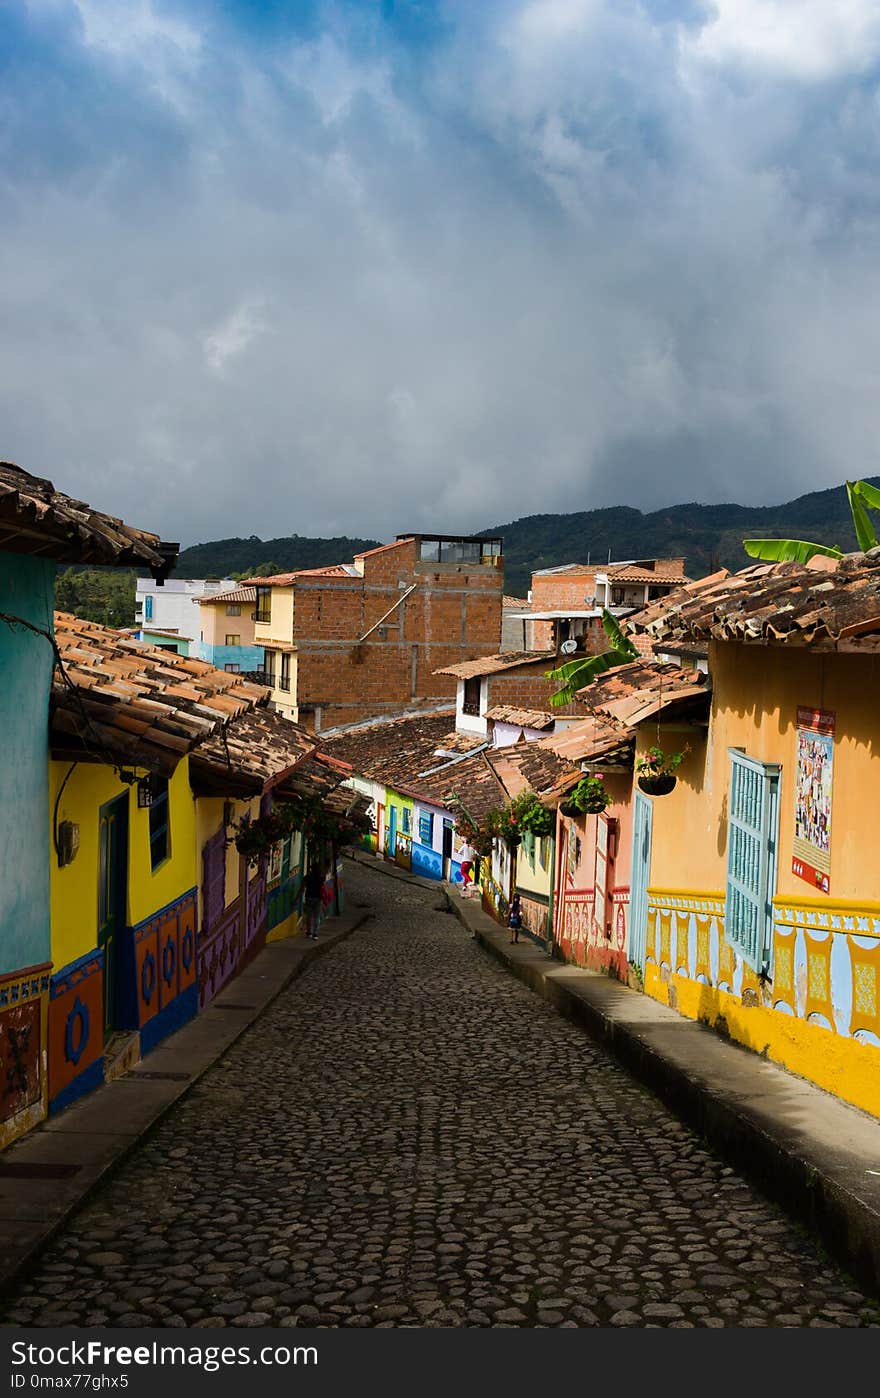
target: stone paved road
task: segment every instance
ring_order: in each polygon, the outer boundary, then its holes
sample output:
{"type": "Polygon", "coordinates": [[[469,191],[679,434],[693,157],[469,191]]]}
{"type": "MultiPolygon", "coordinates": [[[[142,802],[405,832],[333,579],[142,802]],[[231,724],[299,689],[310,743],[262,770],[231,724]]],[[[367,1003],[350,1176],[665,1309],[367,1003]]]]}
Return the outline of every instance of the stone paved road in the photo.
{"type": "Polygon", "coordinates": [[[377,917],[306,972],[203,1080],[56,1241],[6,1311],[7,1323],[106,1325],[597,1326],[855,1326],[878,1323],[876,1307],[796,1229],[577,1029],[554,1013],[478,949],[454,917],[436,911],[438,896],[371,870],[348,866],[349,893],[380,908],[377,917]]]}

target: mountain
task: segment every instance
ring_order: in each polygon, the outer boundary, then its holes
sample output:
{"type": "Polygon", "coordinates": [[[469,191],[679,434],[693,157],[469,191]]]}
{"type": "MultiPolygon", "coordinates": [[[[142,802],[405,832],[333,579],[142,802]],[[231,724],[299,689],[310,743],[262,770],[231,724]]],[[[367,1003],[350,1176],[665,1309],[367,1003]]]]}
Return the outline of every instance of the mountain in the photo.
{"type": "MultiPolygon", "coordinates": [[[[731,503],[714,505],[682,504],[647,513],[625,505],[566,514],[532,515],[479,532],[486,536],[500,535],[504,538],[505,592],[525,596],[532,571],[569,562],[606,562],[610,550],[613,561],[645,557],[684,555],[689,576],[698,577],[723,565],[735,570],[749,564],[741,543],[745,537],[799,537],[854,550],[856,543],[844,485],[807,494],[777,505],[754,507],[731,503]]],[[[377,541],[347,538],[315,539],[295,536],[264,541],[255,536],[222,540],[196,545],[181,552],[176,576],[219,576],[247,572],[271,561],[284,571],[352,560],[353,554],[375,546],[377,541]]],[[[869,482],[880,487],[880,477],[872,477],[869,482]]]]}
{"type": "Polygon", "coordinates": [[[250,573],[269,561],[275,563],[281,572],[351,561],[355,554],[377,546],[380,541],[350,537],[314,538],[293,535],[264,541],[257,536],[231,538],[194,545],[181,551],[174,573],[179,577],[225,577],[231,574],[250,573]]]}

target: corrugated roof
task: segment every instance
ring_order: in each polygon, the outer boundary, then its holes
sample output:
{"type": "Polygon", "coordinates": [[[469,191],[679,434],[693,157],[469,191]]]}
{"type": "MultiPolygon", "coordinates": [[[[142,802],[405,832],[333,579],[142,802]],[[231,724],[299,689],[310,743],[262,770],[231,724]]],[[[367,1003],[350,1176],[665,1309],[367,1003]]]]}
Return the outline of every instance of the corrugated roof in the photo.
{"type": "Polygon", "coordinates": [[[65,675],[56,668],[53,680],[50,719],[53,746],[74,750],[79,746],[124,764],[170,773],[183,755],[208,738],[224,723],[268,702],[270,691],[248,682],[240,676],[138,641],[129,635],[65,613],[55,613],[55,636],[65,675]]]}
{"type": "Polygon", "coordinates": [[[494,721],[501,722],[542,731],[552,727],[555,722],[554,716],[547,712],[502,705],[497,705],[487,709],[485,717],[494,721]]]}
{"type": "Polygon", "coordinates": [[[656,643],[670,639],[715,639],[776,644],[871,650],[880,649],[880,547],[867,553],[848,554],[836,566],[833,560],[819,558],[809,565],[794,563],[752,565],[731,576],[725,571],[695,582],[627,619],[630,629],[647,633],[656,643]]]}
{"type": "Polygon", "coordinates": [[[156,577],[164,576],[176,562],[180,545],[162,542],[157,535],[136,528],[58,491],[49,480],[36,477],[11,462],[0,462],[0,550],[43,557],[63,562],[123,566],[147,566],[156,577]]]}
{"type": "Polygon", "coordinates": [[[434,671],[437,675],[450,675],[465,679],[497,673],[542,661],[553,667],[556,662],[556,655],[554,651],[543,650],[537,651],[510,652],[495,654],[478,658],[434,671]]]}

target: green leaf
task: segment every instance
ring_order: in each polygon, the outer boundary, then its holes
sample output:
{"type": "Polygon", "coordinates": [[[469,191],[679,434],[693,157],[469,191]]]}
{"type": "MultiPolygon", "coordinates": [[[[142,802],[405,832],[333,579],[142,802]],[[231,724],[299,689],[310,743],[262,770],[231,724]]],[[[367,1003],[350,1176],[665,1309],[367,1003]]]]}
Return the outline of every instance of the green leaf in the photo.
{"type": "Polygon", "coordinates": [[[788,539],[749,539],[743,541],[743,547],[750,556],[761,560],[774,562],[791,561],[805,563],[817,555],[838,559],[843,557],[842,551],[838,548],[805,541],[788,539]]]}
{"type": "Polygon", "coordinates": [[[560,707],[574,701],[576,694],[600,675],[612,669],[632,662],[639,654],[634,646],[624,650],[610,650],[601,654],[569,662],[555,670],[547,672],[547,677],[562,684],[563,688],[550,696],[551,707],[560,707]]]}
{"type": "Polygon", "coordinates": [[[630,639],[622,631],[617,620],[610,611],[603,609],[602,620],[602,625],[611,643],[611,647],[613,651],[630,653],[633,659],[638,658],[639,652],[630,639]]]}
{"type": "Polygon", "coordinates": [[[853,484],[852,489],[861,499],[868,508],[880,510],[880,489],[872,485],[868,482],[860,480],[853,484]]]}
{"type": "Polygon", "coordinates": [[[857,541],[861,550],[865,552],[877,545],[877,537],[867,513],[866,502],[862,493],[867,483],[863,482],[852,483],[847,481],[846,485],[857,541]]]}

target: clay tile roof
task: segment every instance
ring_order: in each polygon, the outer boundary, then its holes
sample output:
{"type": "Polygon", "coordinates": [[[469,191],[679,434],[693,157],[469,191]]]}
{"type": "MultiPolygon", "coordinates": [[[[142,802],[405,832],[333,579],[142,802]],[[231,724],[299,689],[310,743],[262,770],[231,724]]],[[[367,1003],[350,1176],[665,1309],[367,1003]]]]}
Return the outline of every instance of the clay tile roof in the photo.
{"type": "Polygon", "coordinates": [[[502,600],[502,605],[504,609],[528,610],[529,605],[527,600],[508,595],[503,595],[502,600]]]}
{"type": "Polygon", "coordinates": [[[408,536],[385,544],[377,546],[371,549],[355,554],[354,558],[361,558],[370,557],[376,554],[403,546],[413,542],[415,536],[408,536]]]}
{"type": "Polygon", "coordinates": [[[455,676],[464,679],[494,674],[543,661],[552,667],[556,660],[555,652],[546,650],[536,651],[508,652],[477,658],[437,670],[434,674],[455,676]]]}
{"type": "Polygon", "coordinates": [[[58,491],[49,480],[36,477],[11,462],[0,462],[0,550],[43,557],[63,562],[123,566],[146,566],[157,577],[164,577],[176,563],[179,544],[162,543],[157,535],[130,526],[58,491]]]}
{"type": "Polygon", "coordinates": [[[661,663],[655,660],[639,660],[615,669],[578,692],[577,699],[595,713],[605,714],[630,727],[670,706],[687,700],[708,701],[711,687],[708,675],[695,669],[683,668],[671,662],[661,663]]]}
{"type": "Polygon", "coordinates": [[[279,781],[277,791],[280,799],[296,795],[319,795],[325,808],[337,812],[343,812],[358,799],[357,794],[349,787],[342,785],[350,775],[349,769],[322,752],[312,751],[294,770],[279,781]]]}
{"type": "Polygon", "coordinates": [[[442,759],[435,756],[449,734],[450,718],[454,711],[447,706],[442,712],[407,715],[350,727],[333,734],[322,735],[320,739],[322,751],[350,765],[352,769],[363,777],[396,787],[411,786],[421,772],[438,765],[442,759]]]}
{"type": "Polygon", "coordinates": [[[502,705],[497,705],[488,709],[485,716],[487,719],[542,731],[553,727],[555,720],[554,716],[547,712],[502,705]]]}
{"type": "Polygon", "coordinates": [[[814,564],[756,564],[731,575],[725,570],[691,584],[627,619],[630,629],[648,634],[655,641],[711,638],[770,644],[793,644],[831,649],[846,641],[847,648],[880,649],[880,548],[846,556],[836,565],[830,560],[816,560],[814,564]]]}
{"type": "Polygon", "coordinates": [[[52,746],[68,751],[85,750],[105,760],[170,773],[180,757],[213,735],[222,724],[268,702],[269,691],[246,681],[241,675],[218,670],[206,663],[139,642],[126,633],[63,613],[55,613],[55,636],[65,675],[56,668],[53,680],[50,721],[52,746]]]}
{"type": "Polygon", "coordinates": [[[661,562],[674,563],[678,566],[668,571],[657,570],[635,563],[625,563],[609,566],[605,571],[610,581],[620,583],[632,582],[656,585],[671,585],[686,583],[687,579],[683,566],[684,560],[660,560],[661,562]]]}
{"type": "Polygon", "coordinates": [[[254,603],[256,599],[256,588],[252,586],[241,586],[224,592],[207,595],[198,599],[201,605],[210,605],[218,603],[233,604],[254,603]]]}
{"type": "Polygon", "coordinates": [[[508,795],[486,751],[479,751],[457,762],[450,762],[442,770],[417,779],[417,794],[437,806],[454,812],[462,811],[481,824],[490,812],[507,804],[508,795]]]}
{"type": "Polygon", "coordinates": [[[453,754],[462,754],[470,752],[479,747],[484,747],[487,741],[486,736],[474,733],[453,730],[444,736],[438,746],[438,751],[453,754]]]}
{"type": "Polygon", "coordinates": [[[201,777],[221,782],[230,773],[254,791],[260,791],[275,784],[305,761],[315,751],[315,742],[299,725],[268,709],[261,708],[248,711],[216,731],[196,748],[191,755],[191,771],[196,781],[201,777]]]}
{"type": "Polygon", "coordinates": [[[589,763],[600,759],[616,765],[631,765],[635,741],[634,734],[623,724],[617,720],[600,714],[594,714],[578,723],[539,741],[536,746],[572,763],[589,763]]]}
{"type": "MultiPolygon", "coordinates": [[[[299,577],[341,577],[358,576],[357,572],[352,565],[342,564],[337,564],[308,569],[304,568],[280,574],[264,577],[254,577],[246,580],[247,587],[276,587],[292,586],[299,577]]],[[[207,600],[217,600],[215,597],[207,600]]]]}
{"type": "Polygon", "coordinates": [[[548,805],[553,805],[581,779],[582,773],[577,763],[547,748],[542,742],[521,744],[496,750],[491,754],[490,761],[510,800],[524,791],[531,790],[548,805]]]}

